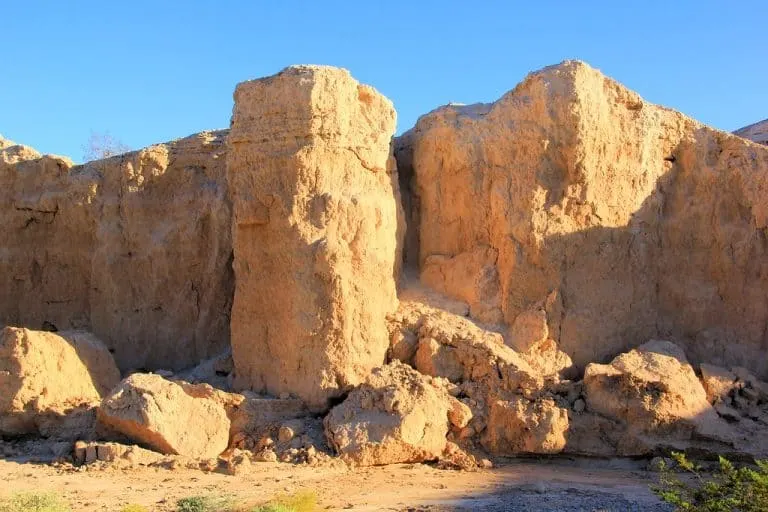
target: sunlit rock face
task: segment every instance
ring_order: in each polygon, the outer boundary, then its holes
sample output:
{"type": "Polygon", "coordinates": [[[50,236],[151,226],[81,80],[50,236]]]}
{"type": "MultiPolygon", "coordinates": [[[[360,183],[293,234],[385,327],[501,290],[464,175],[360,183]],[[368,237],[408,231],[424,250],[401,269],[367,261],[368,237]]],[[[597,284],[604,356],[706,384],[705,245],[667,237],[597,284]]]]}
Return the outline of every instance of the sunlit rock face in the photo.
{"type": "Polygon", "coordinates": [[[473,319],[507,326],[507,342],[520,350],[545,338],[553,340],[582,370],[588,362],[603,361],[656,337],[681,343],[691,361],[745,366],[763,376],[768,373],[768,363],[761,354],[766,342],[765,326],[768,321],[768,260],[764,231],[768,224],[768,149],[701,124],[674,111],[656,106],[582,62],[569,61],[535,72],[493,104],[442,107],[420,118],[415,127],[397,141],[398,154],[412,173],[408,218],[417,220],[418,233],[406,239],[416,244],[422,283],[467,303],[473,319]]]}
{"type": "Polygon", "coordinates": [[[373,367],[383,364],[389,343],[385,316],[397,309],[396,280],[402,231],[395,169],[390,146],[395,127],[395,112],[391,102],[369,86],[358,83],[345,69],[314,66],[295,66],[268,78],[243,83],[237,86],[227,160],[228,178],[234,208],[233,233],[236,286],[232,316],[232,345],[238,386],[278,394],[291,393],[305,400],[312,409],[324,410],[329,400],[363,381],[373,367]]]}

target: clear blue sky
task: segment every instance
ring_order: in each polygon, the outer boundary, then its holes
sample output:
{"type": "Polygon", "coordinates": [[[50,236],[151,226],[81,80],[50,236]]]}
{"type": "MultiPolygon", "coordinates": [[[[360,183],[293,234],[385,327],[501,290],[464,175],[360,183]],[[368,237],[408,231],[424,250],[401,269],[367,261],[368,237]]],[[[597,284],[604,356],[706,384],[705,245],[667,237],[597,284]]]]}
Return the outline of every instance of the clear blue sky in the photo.
{"type": "Polygon", "coordinates": [[[273,74],[288,65],[299,63],[328,64],[348,68],[358,80],[372,85],[393,100],[399,115],[398,132],[411,127],[420,115],[448,101],[467,103],[494,100],[517,84],[530,71],[570,58],[582,59],[639,92],[648,100],[672,107],[719,128],[731,130],[768,117],[768,3],[764,1],[665,1],[610,2],[502,1],[497,2],[407,1],[154,1],[0,0],[0,134],[45,152],[68,155],[78,162],[91,131],[108,131],[133,149],[204,130],[228,127],[234,86],[239,81],[273,74]]]}

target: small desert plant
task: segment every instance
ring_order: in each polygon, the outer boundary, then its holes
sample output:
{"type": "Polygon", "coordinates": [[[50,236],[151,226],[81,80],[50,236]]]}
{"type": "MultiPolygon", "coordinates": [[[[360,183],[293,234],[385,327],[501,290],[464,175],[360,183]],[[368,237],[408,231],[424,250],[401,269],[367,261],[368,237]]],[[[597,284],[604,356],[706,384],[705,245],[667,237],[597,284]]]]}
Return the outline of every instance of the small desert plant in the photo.
{"type": "Polygon", "coordinates": [[[177,512],[229,512],[231,509],[231,499],[224,497],[211,495],[205,496],[195,496],[182,498],[177,501],[177,512]]]}
{"type": "Polygon", "coordinates": [[[149,512],[149,509],[142,505],[136,504],[130,504],[125,506],[119,511],[122,512],[149,512]]]}
{"type": "Polygon", "coordinates": [[[314,512],[317,508],[317,495],[311,491],[305,491],[288,496],[281,496],[266,504],[254,508],[249,512],[314,512]]]}
{"type": "Polygon", "coordinates": [[[107,132],[92,132],[88,141],[83,147],[84,152],[83,159],[86,162],[103,159],[118,155],[130,151],[130,147],[127,146],[107,132]]]}
{"type": "Polygon", "coordinates": [[[54,493],[27,492],[15,494],[9,498],[0,500],[0,512],[70,512],[71,509],[65,501],[54,493]]]}
{"type": "Polygon", "coordinates": [[[719,468],[709,476],[705,476],[701,467],[688,460],[684,454],[672,451],[672,457],[680,468],[689,478],[685,481],[681,480],[674,471],[662,463],[659,485],[651,488],[662,500],[675,506],[677,511],[694,512],[763,512],[768,510],[768,461],[757,461],[757,468],[742,467],[737,469],[732,463],[723,457],[719,457],[719,468]]]}

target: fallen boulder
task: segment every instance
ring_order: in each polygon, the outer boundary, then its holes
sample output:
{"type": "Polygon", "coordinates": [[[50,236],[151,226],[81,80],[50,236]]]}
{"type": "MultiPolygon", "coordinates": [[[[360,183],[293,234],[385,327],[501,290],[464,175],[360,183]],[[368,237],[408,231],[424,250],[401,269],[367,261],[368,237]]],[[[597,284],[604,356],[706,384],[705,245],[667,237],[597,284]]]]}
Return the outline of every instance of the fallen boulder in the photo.
{"type": "Polygon", "coordinates": [[[71,439],[90,436],[95,417],[93,409],[112,388],[119,383],[120,375],[112,356],[104,345],[91,333],[76,331],[55,333],[29,330],[23,328],[5,327],[0,335],[0,435],[13,436],[28,434],[38,434],[48,437],[71,439]]]}
{"type": "Polygon", "coordinates": [[[169,381],[158,375],[150,374],[135,374],[125,379],[102,403],[98,410],[98,418],[102,423],[133,440],[165,454],[175,454],[198,458],[209,458],[219,456],[229,445],[230,422],[223,404],[212,398],[190,395],[181,384],[169,381]]]}
{"type": "Polygon", "coordinates": [[[446,448],[446,438],[453,420],[456,428],[462,428],[468,423],[469,411],[447,392],[442,379],[432,379],[397,361],[383,367],[374,369],[366,383],[353,390],[344,402],[332,409],[324,421],[326,435],[329,445],[347,461],[365,466],[426,461],[438,459],[446,448]]]}
{"type": "Polygon", "coordinates": [[[708,437],[716,441],[722,440],[722,429],[723,425],[708,400],[703,386],[696,376],[683,351],[676,345],[668,341],[653,340],[637,348],[618,356],[609,364],[589,364],[585,370],[584,389],[588,411],[622,422],[627,432],[616,449],[620,455],[637,455],[646,453],[659,444],[675,445],[675,442],[688,441],[695,437],[702,438],[708,437]]]}

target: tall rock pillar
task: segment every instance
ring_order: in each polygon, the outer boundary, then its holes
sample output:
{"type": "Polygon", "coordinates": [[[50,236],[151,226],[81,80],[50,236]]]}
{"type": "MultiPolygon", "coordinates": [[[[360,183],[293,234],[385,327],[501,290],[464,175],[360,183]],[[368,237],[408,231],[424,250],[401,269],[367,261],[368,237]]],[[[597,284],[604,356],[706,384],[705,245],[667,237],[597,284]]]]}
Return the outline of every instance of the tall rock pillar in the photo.
{"type": "Polygon", "coordinates": [[[326,409],[331,399],[362,380],[371,368],[383,363],[389,342],[384,318],[397,307],[395,275],[399,259],[400,216],[396,172],[390,148],[396,118],[392,103],[371,87],[357,83],[345,69],[295,65],[271,77],[241,83],[237,86],[227,159],[228,181],[234,209],[233,238],[236,288],[231,318],[232,343],[238,386],[274,394],[291,393],[305,400],[313,410],[326,409]]]}

